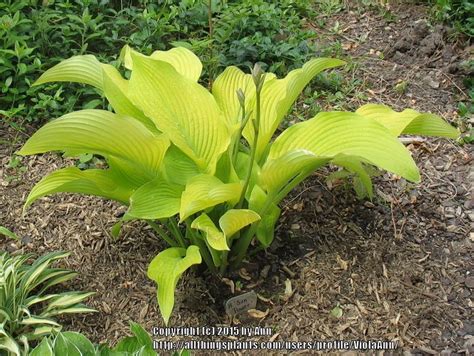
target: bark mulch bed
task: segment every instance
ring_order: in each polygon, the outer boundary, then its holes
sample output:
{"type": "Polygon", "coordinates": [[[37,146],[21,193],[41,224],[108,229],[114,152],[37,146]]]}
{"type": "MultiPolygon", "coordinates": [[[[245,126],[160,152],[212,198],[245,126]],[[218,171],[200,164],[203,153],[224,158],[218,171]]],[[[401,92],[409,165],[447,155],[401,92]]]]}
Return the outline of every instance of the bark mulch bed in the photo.
{"type": "MultiPolygon", "coordinates": [[[[268,251],[260,253],[225,281],[196,271],[189,273],[178,284],[175,309],[171,321],[172,326],[230,325],[222,303],[232,295],[251,290],[259,293],[258,313],[238,321],[243,326],[265,326],[273,328],[273,336],[253,337],[255,341],[378,340],[396,340],[401,349],[417,353],[468,353],[474,341],[473,301],[474,271],[472,257],[474,238],[472,231],[474,214],[472,146],[461,146],[452,141],[441,139],[413,140],[409,146],[422,173],[422,183],[412,184],[388,174],[376,178],[376,196],[373,201],[358,201],[351,189],[341,183],[326,184],[326,170],[319,171],[291,194],[282,207],[283,213],[274,244],[268,251]]],[[[163,326],[157,309],[155,287],[146,277],[147,264],[164,246],[142,222],[126,223],[119,239],[112,239],[110,229],[124,210],[117,204],[97,198],[74,195],[59,195],[43,198],[22,215],[22,205],[32,185],[48,172],[70,163],[53,154],[22,159],[27,171],[11,181],[18,171],[5,167],[15,147],[1,146],[0,223],[15,231],[22,239],[22,243],[0,238],[0,248],[15,252],[33,252],[39,254],[55,250],[72,251],[65,265],[81,273],[68,287],[97,293],[88,302],[98,313],[64,319],[65,328],[85,332],[95,342],[113,342],[128,333],[128,320],[139,322],[150,330],[154,326],[163,326]]],[[[425,8],[401,5],[392,10],[398,19],[388,24],[380,14],[371,11],[359,16],[347,11],[338,14],[330,21],[339,21],[344,31],[335,35],[324,34],[322,30],[315,29],[324,39],[341,41],[346,52],[361,64],[355,73],[366,82],[363,89],[370,99],[400,108],[409,106],[439,114],[449,120],[455,120],[456,101],[463,99],[462,70],[457,63],[470,54],[458,44],[447,41],[447,29],[431,32],[424,22],[425,8]],[[400,80],[408,83],[406,93],[398,94],[393,88],[400,80]]],[[[3,128],[1,137],[11,137],[13,131],[3,128]]]]}

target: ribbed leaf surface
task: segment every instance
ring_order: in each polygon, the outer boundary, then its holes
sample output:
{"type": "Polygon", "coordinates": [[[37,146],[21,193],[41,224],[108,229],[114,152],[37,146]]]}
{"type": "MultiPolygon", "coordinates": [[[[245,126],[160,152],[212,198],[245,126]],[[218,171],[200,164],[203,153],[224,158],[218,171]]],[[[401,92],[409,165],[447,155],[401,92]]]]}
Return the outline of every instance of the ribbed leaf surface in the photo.
{"type": "Polygon", "coordinates": [[[32,85],[38,85],[50,82],[77,82],[91,85],[99,89],[103,90],[102,69],[102,64],[92,55],[81,55],[72,57],[61,62],[48,70],[40,76],[40,78],[32,85]]]}
{"type": "Polygon", "coordinates": [[[133,69],[129,87],[129,95],[133,102],[141,108],[146,115],[152,119],[160,131],[166,133],[174,144],[195,161],[197,165],[202,171],[214,174],[216,163],[222,153],[226,150],[230,140],[227,127],[222,119],[220,111],[213,97],[204,87],[181,75],[169,63],[136,55],[132,51],[133,69]]]}
{"type": "Polygon", "coordinates": [[[117,158],[117,163],[121,160],[126,161],[135,166],[139,173],[146,173],[152,179],[156,177],[166,151],[169,145],[169,141],[165,135],[155,135],[139,122],[129,117],[120,116],[107,111],[99,110],[82,110],[65,115],[47,124],[38,130],[25,144],[18,154],[27,155],[52,151],[71,151],[76,154],[85,153],[93,153],[108,157],[117,158]]]}
{"type": "Polygon", "coordinates": [[[180,208],[181,197],[184,187],[180,185],[169,183],[160,177],[142,186],[134,192],[130,199],[130,207],[126,214],[126,218],[155,219],[168,218],[178,213],[180,208]]]}
{"type": "Polygon", "coordinates": [[[440,117],[436,115],[427,113],[420,113],[411,109],[406,109],[401,112],[397,112],[384,105],[372,104],[368,104],[359,108],[356,112],[364,117],[368,117],[378,122],[389,129],[394,135],[398,136],[402,134],[416,134],[428,136],[436,136],[452,138],[458,138],[459,132],[440,117]]]}
{"type": "Polygon", "coordinates": [[[191,227],[199,230],[205,233],[206,240],[209,245],[215,250],[220,251],[229,250],[226,238],[222,231],[217,228],[214,223],[207,214],[203,213],[192,222],[191,227]]]}
{"type": "MultiPolygon", "coordinates": [[[[303,89],[317,74],[326,69],[337,67],[346,63],[338,59],[326,58],[317,58],[308,62],[301,68],[293,70],[283,79],[272,78],[265,81],[261,95],[261,109],[260,130],[258,139],[256,156],[259,161],[275,131],[303,89]]],[[[253,129],[250,122],[244,130],[244,135],[249,143],[253,143],[253,129]]],[[[253,112],[254,116],[256,112],[254,108],[253,112]]]]}
{"type": "Polygon", "coordinates": [[[108,170],[102,170],[94,169],[82,171],[75,167],[69,167],[63,169],[57,170],[46,176],[42,180],[36,184],[30,192],[25,203],[25,208],[32,204],[36,200],[46,195],[63,192],[78,193],[94,195],[118,201],[127,204],[130,196],[132,192],[132,188],[123,182],[117,180],[112,172],[108,170]]]}
{"type": "Polygon", "coordinates": [[[222,182],[216,177],[208,175],[200,175],[190,179],[181,197],[180,216],[181,221],[185,220],[186,218],[195,213],[206,209],[225,202],[229,202],[233,204],[237,203],[241,193],[242,187],[240,183],[230,183],[226,184],[222,182]]]}
{"type": "Polygon", "coordinates": [[[147,276],[158,284],[158,302],[161,314],[167,325],[174,305],[174,294],[177,282],[181,275],[194,264],[199,264],[202,262],[198,246],[191,245],[187,249],[174,247],[166,249],[160,253],[153,259],[148,268],[147,276]]]}
{"type": "Polygon", "coordinates": [[[291,151],[301,149],[307,150],[320,157],[333,157],[339,154],[359,157],[364,160],[379,167],[402,176],[411,181],[419,181],[419,172],[408,150],[383,126],[373,120],[354,113],[344,112],[333,112],[331,113],[321,113],[311,120],[293,125],[282,133],[277,139],[270,150],[269,159],[276,159],[291,151]]]}

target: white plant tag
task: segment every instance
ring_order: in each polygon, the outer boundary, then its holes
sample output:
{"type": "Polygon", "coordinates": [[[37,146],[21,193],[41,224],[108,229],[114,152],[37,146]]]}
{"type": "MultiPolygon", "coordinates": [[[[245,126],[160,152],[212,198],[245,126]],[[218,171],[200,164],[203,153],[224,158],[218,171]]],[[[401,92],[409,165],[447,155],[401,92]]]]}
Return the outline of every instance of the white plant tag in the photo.
{"type": "Polygon", "coordinates": [[[255,291],[251,291],[238,296],[233,297],[228,300],[225,304],[225,308],[226,312],[229,316],[233,316],[244,313],[251,309],[255,309],[257,304],[257,295],[255,291]]]}

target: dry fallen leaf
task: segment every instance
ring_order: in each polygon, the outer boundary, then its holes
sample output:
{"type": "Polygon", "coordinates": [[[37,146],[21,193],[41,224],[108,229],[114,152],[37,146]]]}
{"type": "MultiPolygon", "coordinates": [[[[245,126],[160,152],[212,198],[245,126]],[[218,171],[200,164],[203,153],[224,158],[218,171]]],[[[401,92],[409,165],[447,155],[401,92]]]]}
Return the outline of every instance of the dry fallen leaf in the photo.
{"type": "Polygon", "coordinates": [[[233,281],[227,278],[222,278],[222,282],[223,282],[229,286],[231,290],[231,293],[234,294],[235,294],[235,285],[233,281]]]}
{"type": "Polygon", "coordinates": [[[348,261],[343,260],[338,254],[336,257],[337,262],[342,270],[344,270],[344,271],[348,269],[348,261]]]}
{"type": "Polygon", "coordinates": [[[282,295],[282,299],[285,301],[288,301],[291,297],[293,295],[293,291],[291,281],[290,279],[286,279],[285,282],[285,291],[283,297],[282,295]]]}
{"type": "Polygon", "coordinates": [[[239,271],[239,276],[244,279],[248,281],[251,280],[251,276],[250,275],[245,268],[241,268],[239,271]]]}
{"type": "Polygon", "coordinates": [[[258,319],[262,319],[266,317],[269,313],[269,309],[268,309],[265,311],[263,311],[255,309],[250,309],[249,311],[248,309],[248,314],[252,317],[258,319]]]}

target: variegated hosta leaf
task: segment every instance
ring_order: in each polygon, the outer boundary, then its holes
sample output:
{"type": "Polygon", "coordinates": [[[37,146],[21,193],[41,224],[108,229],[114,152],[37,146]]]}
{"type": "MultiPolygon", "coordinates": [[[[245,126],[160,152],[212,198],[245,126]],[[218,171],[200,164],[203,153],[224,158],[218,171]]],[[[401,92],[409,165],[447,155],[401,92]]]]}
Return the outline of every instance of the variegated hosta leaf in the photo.
{"type": "Polygon", "coordinates": [[[231,183],[225,184],[215,177],[210,175],[199,175],[189,180],[189,181],[181,197],[180,214],[180,220],[183,221],[188,217],[195,213],[206,209],[225,202],[229,202],[231,205],[235,205],[238,201],[240,197],[242,186],[240,183],[231,183]]]}
{"type": "Polygon", "coordinates": [[[230,250],[225,236],[223,232],[216,227],[214,223],[207,214],[203,213],[192,222],[191,227],[199,230],[205,233],[206,240],[210,247],[218,251],[230,250]]]}
{"type": "Polygon", "coordinates": [[[11,336],[4,330],[2,325],[0,325],[0,350],[4,350],[8,352],[8,356],[9,355],[21,356],[21,350],[19,346],[16,342],[14,338],[11,336]]]}
{"type": "MultiPolygon", "coordinates": [[[[283,79],[273,78],[265,81],[261,94],[261,109],[260,128],[256,153],[257,161],[259,161],[278,126],[306,85],[319,73],[324,70],[340,66],[345,64],[345,62],[337,59],[327,58],[317,58],[305,63],[303,67],[292,71],[283,79]]],[[[253,144],[253,129],[250,121],[244,130],[244,136],[250,144],[253,144]]],[[[256,110],[252,110],[255,116],[256,110]]]]}
{"type": "Polygon", "coordinates": [[[130,207],[124,218],[155,219],[167,218],[175,215],[179,212],[181,201],[181,195],[184,189],[184,186],[168,182],[160,177],[142,186],[134,192],[130,199],[130,207]]]}
{"type": "Polygon", "coordinates": [[[175,247],[169,248],[161,252],[153,259],[148,268],[148,278],[154,280],[158,285],[158,302],[161,314],[167,325],[174,305],[174,293],[178,280],[183,273],[194,264],[200,264],[202,261],[198,246],[191,245],[187,249],[175,247]]]}
{"type": "Polygon", "coordinates": [[[54,310],[61,310],[66,309],[72,306],[76,305],[91,296],[95,294],[94,292],[65,292],[57,295],[56,297],[49,300],[47,307],[44,314],[41,315],[48,315],[48,312],[54,310]]]}
{"type": "Polygon", "coordinates": [[[81,303],[73,305],[72,305],[68,307],[59,309],[53,309],[46,312],[42,313],[43,316],[49,316],[47,317],[62,315],[68,314],[87,313],[97,312],[98,311],[94,309],[89,307],[81,303]]]}
{"type": "Polygon", "coordinates": [[[368,117],[378,122],[389,129],[391,133],[397,136],[404,134],[416,134],[428,136],[435,136],[446,137],[455,139],[459,136],[459,132],[440,117],[436,115],[428,113],[421,113],[411,109],[406,109],[401,112],[397,112],[385,105],[373,104],[366,104],[358,109],[356,113],[365,117],[368,117]]]}
{"type": "Polygon", "coordinates": [[[270,194],[276,194],[294,177],[304,171],[315,170],[329,162],[331,158],[324,157],[320,157],[308,150],[302,149],[290,151],[275,159],[271,159],[267,160],[262,169],[258,182],[259,185],[270,194]]]}
{"type": "Polygon", "coordinates": [[[20,324],[25,325],[50,325],[58,327],[60,327],[60,324],[59,324],[53,320],[48,318],[43,318],[35,316],[30,316],[32,317],[25,318],[21,320],[20,324]]]}
{"type": "Polygon", "coordinates": [[[44,274],[43,273],[48,271],[48,268],[53,262],[69,256],[69,252],[56,251],[46,254],[35,260],[35,261],[27,270],[22,276],[19,288],[21,290],[25,293],[29,292],[35,287],[38,280],[43,279],[44,274]]]}
{"type": "Polygon", "coordinates": [[[53,151],[66,151],[73,154],[92,153],[99,154],[116,162],[130,170],[134,170],[136,175],[143,177],[145,181],[155,178],[160,170],[160,166],[170,142],[165,134],[156,135],[151,132],[141,123],[129,117],[118,115],[102,110],[82,110],[68,114],[45,125],[36,132],[25,144],[19,152],[22,156],[53,151]]]}
{"type": "Polygon", "coordinates": [[[38,340],[42,338],[43,337],[51,335],[51,334],[59,332],[61,328],[60,327],[48,326],[40,326],[35,328],[30,332],[23,335],[24,336],[25,336],[28,341],[38,340]]]}
{"type": "Polygon", "coordinates": [[[41,284],[42,286],[42,291],[43,291],[52,286],[69,280],[75,277],[78,273],[66,269],[54,268],[48,268],[47,272],[42,273],[40,277],[36,280],[35,284],[31,286],[31,290],[35,288],[41,284]]]}
{"type": "Polygon", "coordinates": [[[291,151],[302,149],[307,150],[320,157],[334,157],[339,154],[355,156],[374,165],[404,177],[411,181],[419,181],[419,172],[408,150],[386,128],[375,121],[355,113],[345,112],[334,112],[330,113],[321,113],[312,119],[292,126],[283,132],[276,140],[271,148],[268,159],[277,159],[291,151]]]}
{"type": "Polygon", "coordinates": [[[150,59],[132,52],[133,68],[129,86],[129,96],[135,104],[141,108],[147,117],[151,118],[159,129],[167,134],[172,142],[195,162],[201,171],[214,174],[217,161],[222,153],[226,150],[230,142],[228,129],[221,117],[221,113],[213,97],[205,88],[180,74],[168,63],[158,60],[150,59]]]}

